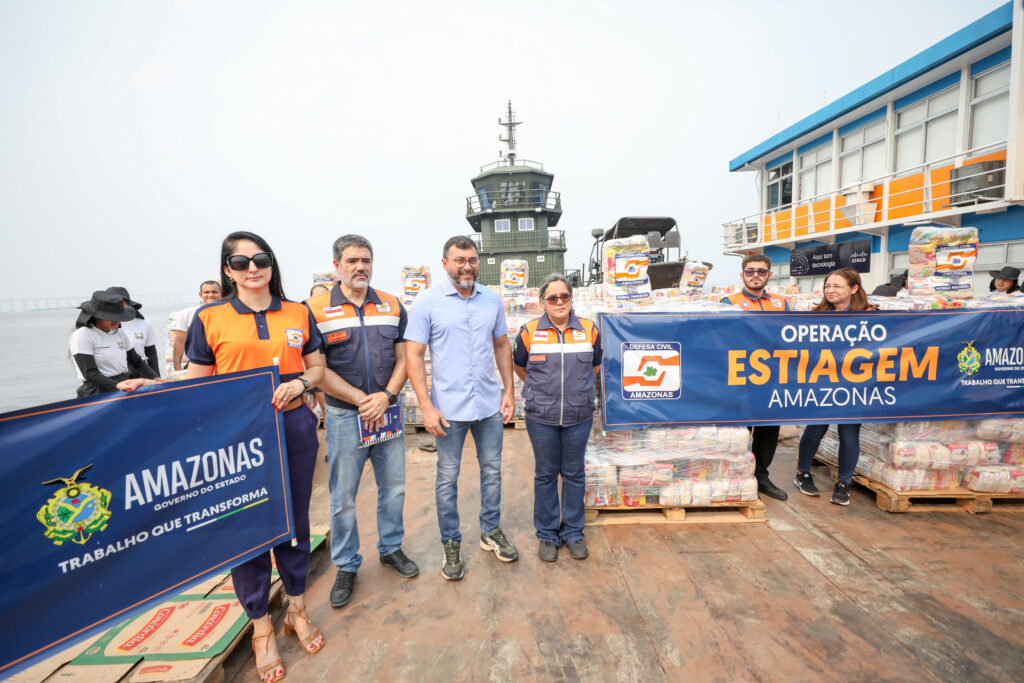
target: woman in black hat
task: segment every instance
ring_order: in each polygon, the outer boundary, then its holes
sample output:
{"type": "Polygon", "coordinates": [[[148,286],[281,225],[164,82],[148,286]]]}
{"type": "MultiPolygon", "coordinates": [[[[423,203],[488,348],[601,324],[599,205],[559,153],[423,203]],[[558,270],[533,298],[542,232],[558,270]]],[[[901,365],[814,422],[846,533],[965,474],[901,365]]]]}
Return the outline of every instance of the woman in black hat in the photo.
{"type": "Polygon", "coordinates": [[[119,384],[129,379],[132,373],[141,378],[155,379],[158,375],[150,367],[134,350],[127,334],[120,328],[120,324],[136,317],[135,309],[125,305],[124,299],[120,295],[104,291],[95,291],[91,299],[78,306],[82,310],[76,322],[76,329],[69,338],[69,348],[75,363],[77,374],[83,383],[76,392],[79,397],[89,396],[122,388],[119,384]]]}
{"type": "Polygon", "coordinates": [[[154,372],[159,376],[160,370],[156,342],[156,335],[150,323],[146,321],[140,311],[142,304],[132,300],[127,289],[123,287],[108,287],[105,291],[121,296],[126,306],[133,308],[136,312],[135,320],[127,321],[120,327],[128,336],[136,353],[145,359],[154,372]]]}
{"type": "Polygon", "coordinates": [[[993,277],[989,289],[991,293],[997,293],[1008,294],[1021,291],[1019,280],[1021,274],[1021,270],[1014,267],[1006,266],[998,271],[990,271],[989,274],[993,277]]]}

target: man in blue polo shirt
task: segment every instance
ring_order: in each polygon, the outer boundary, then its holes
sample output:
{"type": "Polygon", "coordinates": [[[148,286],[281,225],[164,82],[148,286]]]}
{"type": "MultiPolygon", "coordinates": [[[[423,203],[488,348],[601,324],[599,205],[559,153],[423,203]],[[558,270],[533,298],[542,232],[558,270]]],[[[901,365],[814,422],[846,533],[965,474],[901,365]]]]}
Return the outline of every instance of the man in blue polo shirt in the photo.
{"type": "Polygon", "coordinates": [[[443,576],[450,581],[464,577],[457,500],[457,484],[466,432],[472,432],[480,468],[481,509],[480,514],[481,548],[494,552],[499,560],[512,563],[519,555],[500,527],[502,426],[513,416],[514,400],[511,347],[508,341],[504,305],[497,293],[476,283],[480,261],[475,243],[466,236],[450,238],[444,245],[442,265],[448,277],[418,296],[411,309],[406,334],[408,375],[423,411],[425,429],[437,437],[438,460],[435,490],[438,519],[444,551],[443,576]],[[432,382],[428,391],[424,359],[429,345],[432,368],[432,382]],[[501,376],[501,386],[494,376],[495,362],[501,376]]]}

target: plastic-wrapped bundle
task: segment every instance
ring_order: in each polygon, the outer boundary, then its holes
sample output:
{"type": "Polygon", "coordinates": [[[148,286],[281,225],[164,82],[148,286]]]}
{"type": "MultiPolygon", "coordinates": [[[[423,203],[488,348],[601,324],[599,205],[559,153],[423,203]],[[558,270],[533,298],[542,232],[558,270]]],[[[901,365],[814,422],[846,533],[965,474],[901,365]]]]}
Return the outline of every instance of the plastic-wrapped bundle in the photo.
{"type": "Polygon", "coordinates": [[[1020,494],[1024,494],[1024,469],[1010,465],[989,465],[973,467],[965,471],[963,475],[963,486],[970,490],[978,492],[1020,494]]]}
{"type": "Polygon", "coordinates": [[[650,301],[651,289],[648,271],[650,260],[649,246],[645,236],[638,235],[631,237],[606,241],[603,247],[605,298],[614,301],[629,301],[637,303],[650,301]]]}
{"type": "Polygon", "coordinates": [[[1024,465],[1024,443],[1018,442],[1007,444],[1003,454],[1002,463],[1010,465],[1024,465]]]}
{"type": "MultiPolygon", "coordinates": [[[[976,438],[977,434],[976,423],[965,421],[923,421],[921,422],[903,422],[884,425],[878,425],[878,429],[890,432],[896,440],[905,441],[961,441],[976,438]]],[[[991,438],[982,436],[980,438],[991,438]]]]}
{"type": "Polygon", "coordinates": [[[688,459],[703,460],[721,460],[741,464],[753,459],[749,449],[750,436],[747,429],[739,427],[718,427],[712,426],[631,430],[596,431],[589,443],[586,457],[587,463],[598,464],[632,465],[688,459]]]}
{"type": "Polygon", "coordinates": [[[742,478],[692,479],[685,479],[673,482],[667,486],[661,488],[658,498],[658,503],[664,506],[709,505],[713,503],[744,502],[758,500],[757,480],[751,476],[742,478]]]}
{"type": "Polygon", "coordinates": [[[415,265],[403,265],[401,268],[401,277],[403,292],[403,303],[407,306],[411,304],[417,295],[429,288],[431,284],[431,272],[429,266],[420,264],[415,265]]]}
{"type": "Polygon", "coordinates": [[[687,261],[684,265],[684,269],[679,284],[679,288],[683,290],[692,290],[701,291],[711,268],[709,264],[699,261],[687,261]]]}
{"type": "Polygon", "coordinates": [[[960,470],[910,469],[899,469],[869,458],[859,461],[856,471],[869,479],[880,483],[895,491],[899,492],[933,490],[952,490],[960,487],[960,470]]]}
{"type": "Polygon", "coordinates": [[[1024,419],[1016,418],[994,418],[980,421],[976,423],[976,433],[979,438],[997,441],[1016,442],[1024,442],[1024,419]]]}
{"type": "Polygon", "coordinates": [[[529,265],[526,260],[514,259],[506,259],[501,262],[500,269],[500,279],[501,287],[506,294],[511,293],[521,293],[525,294],[529,278],[529,265]]]}
{"type": "Polygon", "coordinates": [[[941,296],[958,299],[968,299],[973,297],[973,278],[979,243],[977,228],[919,227],[912,232],[909,245],[908,291],[913,296],[941,296]]]}

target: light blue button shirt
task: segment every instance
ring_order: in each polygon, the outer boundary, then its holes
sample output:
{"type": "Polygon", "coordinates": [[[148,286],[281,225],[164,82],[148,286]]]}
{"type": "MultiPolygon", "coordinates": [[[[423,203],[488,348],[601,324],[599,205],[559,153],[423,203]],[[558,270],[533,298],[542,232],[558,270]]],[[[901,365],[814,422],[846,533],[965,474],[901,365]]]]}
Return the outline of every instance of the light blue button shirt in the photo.
{"type": "Polygon", "coordinates": [[[493,339],[507,336],[507,324],[502,300],[496,292],[478,284],[474,285],[473,294],[467,299],[463,298],[447,276],[443,275],[444,279],[416,297],[410,310],[405,336],[406,341],[427,344],[430,352],[432,375],[430,395],[434,405],[448,420],[469,421],[480,420],[499,412],[502,387],[496,375],[493,339]]]}

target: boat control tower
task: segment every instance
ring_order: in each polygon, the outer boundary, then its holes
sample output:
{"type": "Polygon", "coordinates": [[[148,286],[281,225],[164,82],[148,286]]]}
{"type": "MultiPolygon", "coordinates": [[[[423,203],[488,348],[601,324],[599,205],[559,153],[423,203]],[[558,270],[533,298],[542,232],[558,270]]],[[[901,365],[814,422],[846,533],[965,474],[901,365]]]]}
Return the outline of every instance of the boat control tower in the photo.
{"type": "Polygon", "coordinates": [[[539,163],[517,158],[516,128],[523,123],[516,120],[509,101],[505,119],[497,122],[507,131],[498,139],[508,147],[499,160],[481,167],[479,174],[471,180],[475,193],[466,199],[466,218],[476,233],[469,236],[477,243],[480,259],[479,281],[485,285],[499,285],[501,261],[508,259],[523,259],[529,263],[529,287],[536,287],[546,275],[556,271],[564,273],[565,240],[563,231],[553,230],[561,215],[560,193],[551,191],[554,176],[539,163]]]}

